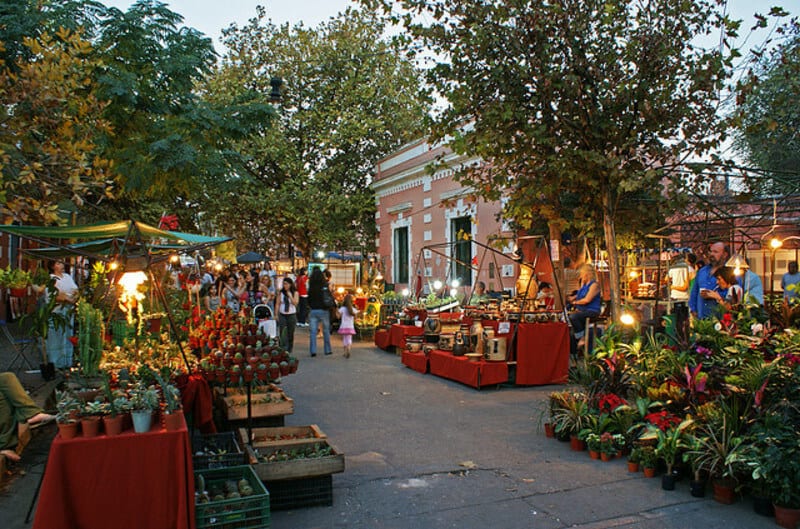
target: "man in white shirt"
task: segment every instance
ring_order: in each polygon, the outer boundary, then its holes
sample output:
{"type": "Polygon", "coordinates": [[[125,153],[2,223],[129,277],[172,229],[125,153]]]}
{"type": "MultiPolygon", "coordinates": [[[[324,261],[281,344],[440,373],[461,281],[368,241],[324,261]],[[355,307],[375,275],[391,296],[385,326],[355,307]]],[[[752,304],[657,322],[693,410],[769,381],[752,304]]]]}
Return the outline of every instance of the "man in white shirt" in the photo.
{"type": "Polygon", "coordinates": [[[670,297],[673,301],[680,302],[688,302],[689,298],[689,270],[684,259],[679,256],[672,259],[672,265],[668,271],[668,276],[670,283],[670,297]]]}

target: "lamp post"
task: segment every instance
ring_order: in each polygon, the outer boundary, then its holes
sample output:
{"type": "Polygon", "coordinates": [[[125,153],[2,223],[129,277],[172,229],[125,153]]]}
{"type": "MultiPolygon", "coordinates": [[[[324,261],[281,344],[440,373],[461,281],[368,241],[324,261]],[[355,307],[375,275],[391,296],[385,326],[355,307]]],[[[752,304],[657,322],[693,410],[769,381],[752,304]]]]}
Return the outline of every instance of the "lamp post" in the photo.
{"type": "Polygon", "coordinates": [[[782,247],[783,241],[776,237],[770,240],[771,256],[770,286],[770,297],[773,298],[774,296],[774,284],[775,262],[775,255],[777,250],[782,247]]]}

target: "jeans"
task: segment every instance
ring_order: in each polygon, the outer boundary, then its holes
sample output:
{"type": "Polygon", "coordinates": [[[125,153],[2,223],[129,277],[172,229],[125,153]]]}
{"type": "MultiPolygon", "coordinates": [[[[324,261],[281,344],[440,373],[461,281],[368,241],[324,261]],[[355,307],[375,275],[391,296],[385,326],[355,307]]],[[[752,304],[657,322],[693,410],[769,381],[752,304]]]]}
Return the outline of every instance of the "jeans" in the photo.
{"type": "Polygon", "coordinates": [[[317,339],[317,334],[320,322],[322,325],[323,332],[324,350],[324,354],[331,354],[332,351],[330,339],[330,312],[326,309],[311,309],[310,314],[310,355],[316,355],[317,339]]]}
{"type": "Polygon", "coordinates": [[[597,311],[587,310],[579,310],[569,315],[570,322],[572,327],[575,338],[582,338],[585,332],[586,320],[588,318],[596,318],[601,314],[597,311]]]}
{"type": "Polygon", "coordinates": [[[289,353],[293,352],[294,337],[297,320],[296,314],[279,314],[277,323],[281,346],[289,353]]]}

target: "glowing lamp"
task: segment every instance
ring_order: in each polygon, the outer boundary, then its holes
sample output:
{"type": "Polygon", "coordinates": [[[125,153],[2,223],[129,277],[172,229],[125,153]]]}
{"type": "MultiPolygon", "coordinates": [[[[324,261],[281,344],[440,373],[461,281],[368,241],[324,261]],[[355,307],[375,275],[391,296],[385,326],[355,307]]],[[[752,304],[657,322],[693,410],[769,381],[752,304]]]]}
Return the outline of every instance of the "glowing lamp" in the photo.
{"type": "Polygon", "coordinates": [[[457,288],[452,288],[450,291],[450,296],[452,297],[456,297],[458,293],[458,292],[457,288]]]}
{"type": "Polygon", "coordinates": [[[460,282],[458,279],[454,279],[451,283],[451,287],[453,288],[457,288],[460,286],[460,282]]]}
{"type": "Polygon", "coordinates": [[[623,325],[630,326],[634,325],[635,321],[636,321],[634,317],[631,313],[627,312],[624,312],[620,317],[620,321],[623,325]]]}
{"type": "Polygon", "coordinates": [[[439,290],[441,289],[443,285],[442,281],[438,280],[435,280],[433,283],[433,288],[438,291],[439,290]]]}
{"type": "Polygon", "coordinates": [[[782,247],[782,242],[779,238],[774,238],[770,240],[770,246],[773,250],[777,250],[778,248],[782,247]]]}
{"type": "Polygon", "coordinates": [[[337,293],[340,294],[344,294],[345,290],[343,286],[342,288],[341,286],[337,288],[337,293]]]}
{"type": "Polygon", "coordinates": [[[408,288],[403,288],[405,289],[402,289],[401,293],[403,297],[408,297],[410,293],[410,292],[408,288]]]}

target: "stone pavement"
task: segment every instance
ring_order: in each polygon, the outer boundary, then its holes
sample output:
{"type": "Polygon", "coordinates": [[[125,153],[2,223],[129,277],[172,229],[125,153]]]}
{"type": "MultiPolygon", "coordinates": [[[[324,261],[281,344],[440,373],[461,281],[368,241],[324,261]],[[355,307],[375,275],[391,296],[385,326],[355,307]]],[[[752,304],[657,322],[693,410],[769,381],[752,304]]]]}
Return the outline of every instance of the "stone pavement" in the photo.
{"type": "MultiPolygon", "coordinates": [[[[386,528],[397,529],[482,528],[487,527],[553,529],[566,527],[593,528],[710,528],[743,529],[775,526],[774,521],[754,514],[748,498],[730,506],[691,497],[685,479],[671,492],[660,490],[660,479],[645,479],[641,473],[629,474],[622,459],[608,463],[590,460],[586,453],[570,452],[568,444],[545,438],[537,422],[552,387],[484,389],[480,391],[430,375],[421,375],[402,366],[398,357],[375,348],[370,342],[356,342],[351,359],[343,359],[339,336],[333,337],[335,355],[310,358],[307,353],[308,331],[299,328],[295,353],[301,361],[297,374],[285,378],[282,385],[295,402],[295,414],[286,418],[286,425],[317,424],[346,456],[346,472],[334,475],[334,506],[272,512],[272,529],[386,528]]],[[[0,497],[0,529],[20,529],[45,459],[48,443],[34,439],[25,454],[26,475],[16,479],[0,497]]]]}

